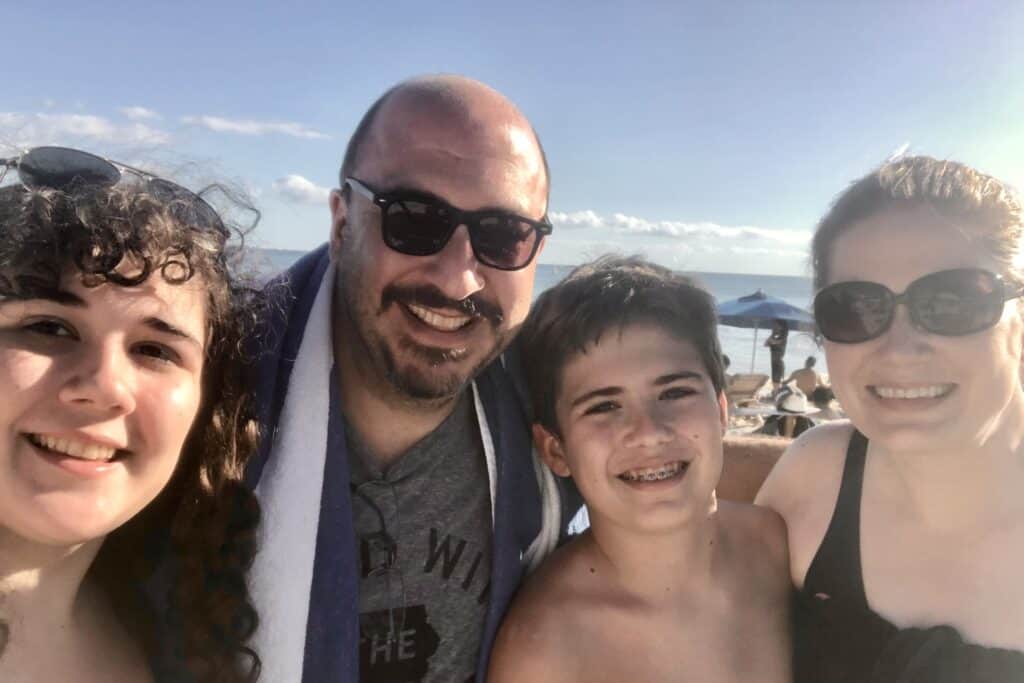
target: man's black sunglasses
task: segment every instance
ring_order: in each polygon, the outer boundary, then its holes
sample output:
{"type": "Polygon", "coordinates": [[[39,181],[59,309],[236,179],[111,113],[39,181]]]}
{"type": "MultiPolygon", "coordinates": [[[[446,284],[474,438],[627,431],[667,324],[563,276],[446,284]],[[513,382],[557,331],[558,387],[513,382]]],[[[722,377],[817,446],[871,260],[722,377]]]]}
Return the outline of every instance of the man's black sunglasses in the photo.
{"type": "Polygon", "coordinates": [[[184,223],[201,227],[212,227],[223,233],[228,233],[216,210],[197,194],[177,184],[139,169],[83,151],[64,147],[44,146],[31,149],[18,156],[0,160],[0,183],[9,169],[15,168],[23,185],[32,188],[47,188],[68,191],[95,186],[109,187],[117,184],[122,178],[122,171],[128,171],[147,183],[146,190],[159,200],[166,202],[172,215],[184,223]]]}
{"type": "Polygon", "coordinates": [[[421,256],[436,254],[444,248],[459,225],[466,225],[474,254],[480,263],[493,268],[509,271],[519,270],[530,264],[536,254],[543,236],[552,233],[552,226],[546,217],[539,221],[498,210],[462,211],[428,194],[409,190],[379,193],[358,179],[349,177],[345,179],[343,187],[347,186],[380,207],[383,240],[391,248],[406,255],[421,256]]]}
{"type": "Polygon", "coordinates": [[[819,291],[814,300],[815,319],[821,334],[830,341],[840,343],[859,343],[879,337],[887,331],[893,322],[896,305],[902,303],[907,306],[912,324],[925,332],[945,336],[959,336],[972,334],[993,326],[1000,320],[1005,301],[1020,297],[1024,292],[1020,287],[1009,288],[1001,277],[986,270],[974,268],[963,268],[940,271],[926,275],[910,283],[903,293],[896,294],[882,284],[864,281],[850,281],[833,284],[819,291]]]}

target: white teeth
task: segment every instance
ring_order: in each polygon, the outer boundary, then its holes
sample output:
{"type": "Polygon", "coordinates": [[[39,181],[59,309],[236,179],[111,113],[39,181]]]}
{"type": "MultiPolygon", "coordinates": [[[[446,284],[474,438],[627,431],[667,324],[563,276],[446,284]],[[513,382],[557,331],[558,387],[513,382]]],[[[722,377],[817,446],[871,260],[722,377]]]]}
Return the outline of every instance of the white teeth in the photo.
{"type": "Polygon", "coordinates": [[[626,481],[657,481],[667,479],[675,476],[683,469],[684,463],[679,461],[658,467],[630,470],[619,475],[620,478],[626,481]]]}
{"type": "Polygon", "coordinates": [[[81,442],[64,438],[58,438],[50,436],[32,434],[29,438],[37,445],[52,451],[68,455],[80,459],[95,461],[106,461],[112,459],[116,453],[116,449],[95,444],[81,442]]]}
{"type": "Polygon", "coordinates": [[[466,325],[472,320],[472,316],[456,315],[441,315],[430,309],[413,304],[408,304],[407,308],[419,319],[430,326],[443,331],[454,331],[466,325]]]}
{"type": "Polygon", "coordinates": [[[918,387],[906,388],[876,386],[872,388],[878,396],[888,399],[905,399],[934,398],[948,394],[952,389],[954,385],[948,384],[946,385],[927,385],[918,387]]]}

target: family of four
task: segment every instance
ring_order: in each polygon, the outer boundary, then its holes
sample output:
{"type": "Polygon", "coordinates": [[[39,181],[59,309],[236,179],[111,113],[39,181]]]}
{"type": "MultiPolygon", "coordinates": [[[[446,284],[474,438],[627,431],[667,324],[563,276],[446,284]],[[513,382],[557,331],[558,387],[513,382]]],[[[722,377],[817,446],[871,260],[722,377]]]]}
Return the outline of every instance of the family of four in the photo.
{"type": "Polygon", "coordinates": [[[727,412],[713,298],[692,280],[636,257],[605,257],[579,267],[531,305],[537,256],[550,238],[548,164],[534,128],[510,101],[484,84],[454,75],[401,82],[373,103],[351,137],[330,202],[330,240],[265,287],[243,279],[237,266],[240,229],[210,206],[218,187],[194,193],[163,178],[77,150],[42,146],[0,162],[12,180],[0,190],[0,681],[431,681],[1017,681],[1024,676],[1024,448],[1022,216],[1020,200],[1004,183],[959,163],[914,156],[890,161],[843,192],[820,222],[812,246],[816,316],[834,389],[850,420],[812,429],[789,445],[752,505],[717,497],[724,461],[749,445],[724,438],[727,412]],[[591,527],[570,539],[566,529],[585,500],[591,527]]]}

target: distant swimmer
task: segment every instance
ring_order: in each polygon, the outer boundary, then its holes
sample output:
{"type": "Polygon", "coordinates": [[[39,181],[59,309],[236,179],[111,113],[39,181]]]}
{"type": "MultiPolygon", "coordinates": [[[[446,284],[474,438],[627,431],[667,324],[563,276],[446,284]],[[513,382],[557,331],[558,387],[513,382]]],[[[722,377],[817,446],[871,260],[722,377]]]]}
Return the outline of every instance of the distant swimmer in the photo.
{"type": "Polygon", "coordinates": [[[721,475],[727,411],[713,297],[685,277],[641,260],[607,257],[577,268],[566,280],[539,298],[520,336],[535,419],[534,438],[546,464],[559,476],[572,477],[586,500],[592,527],[552,555],[524,585],[503,624],[491,661],[488,680],[492,682],[699,681],[703,683],[788,683],[791,679],[788,556],[783,518],[769,509],[717,500],[715,489],[721,475]]]}

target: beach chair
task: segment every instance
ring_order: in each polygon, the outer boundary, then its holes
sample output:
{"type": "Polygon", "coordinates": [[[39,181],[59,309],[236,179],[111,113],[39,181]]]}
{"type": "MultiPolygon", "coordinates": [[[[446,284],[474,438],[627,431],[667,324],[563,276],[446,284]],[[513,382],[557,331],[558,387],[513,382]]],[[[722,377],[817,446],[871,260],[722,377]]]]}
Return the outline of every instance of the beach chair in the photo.
{"type": "Polygon", "coordinates": [[[741,374],[733,375],[726,388],[726,395],[729,405],[738,406],[744,403],[756,402],[760,396],[769,394],[770,377],[766,374],[756,373],[741,374]]]}

